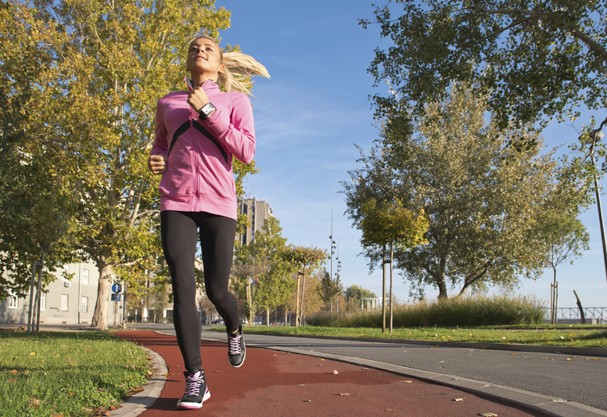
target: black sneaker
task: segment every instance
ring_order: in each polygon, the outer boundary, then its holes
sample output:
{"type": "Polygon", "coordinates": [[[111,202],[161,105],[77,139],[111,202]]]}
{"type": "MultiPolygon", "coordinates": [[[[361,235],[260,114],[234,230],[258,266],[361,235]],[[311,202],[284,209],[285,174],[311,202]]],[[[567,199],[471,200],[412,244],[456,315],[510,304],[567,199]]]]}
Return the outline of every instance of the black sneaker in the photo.
{"type": "Polygon", "coordinates": [[[177,403],[177,409],[199,409],[203,407],[203,402],[209,399],[211,395],[206,385],[204,375],[204,371],[201,370],[195,373],[189,372],[184,372],[186,383],[185,393],[177,403]]]}
{"type": "Polygon", "coordinates": [[[243,335],[242,329],[242,325],[240,325],[236,336],[232,336],[229,332],[228,335],[228,354],[229,360],[232,366],[236,368],[241,367],[245,360],[246,354],[246,348],[243,335]]]}

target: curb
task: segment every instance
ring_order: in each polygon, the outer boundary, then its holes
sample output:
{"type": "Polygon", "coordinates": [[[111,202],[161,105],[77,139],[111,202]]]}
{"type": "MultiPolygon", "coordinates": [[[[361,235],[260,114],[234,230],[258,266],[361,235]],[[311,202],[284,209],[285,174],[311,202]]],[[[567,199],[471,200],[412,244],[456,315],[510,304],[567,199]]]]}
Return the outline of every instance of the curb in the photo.
{"type": "Polygon", "coordinates": [[[413,377],[427,382],[446,386],[482,396],[521,406],[556,417],[607,417],[607,411],[602,410],[574,402],[504,386],[474,380],[451,375],[443,374],[379,362],[367,359],[323,353],[292,348],[288,348],[273,346],[263,346],[267,349],[323,358],[381,370],[404,376],[413,377]]]}
{"type": "Polygon", "coordinates": [[[607,357],[607,348],[577,347],[561,346],[506,343],[468,342],[450,342],[407,339],[381,339],[361,337],[336,337],[312,335],[286,334],[281,334],[258,332],[248,330],[247,333],[268,336],[274,336],[278,337],[283,336],[316,339],[372,342],[419,345],[426,346],[459,347],[487,350],[498,350],[522,352],[539,352],[583,356],[588,356],[607,357]]]}
{"type": "Polygon", "coordinates": [[[143,391],[137,393],[129,397],[121,404],[119,408],[108,414],[112,417],[134,417],[138,416],[150,408],[159,397],[165,384],[168,371],[165,360],[157,353],[145,347],[139,346],[146,350],[152,363],[152,374],[147,383],[143,387],[143,391]]]}

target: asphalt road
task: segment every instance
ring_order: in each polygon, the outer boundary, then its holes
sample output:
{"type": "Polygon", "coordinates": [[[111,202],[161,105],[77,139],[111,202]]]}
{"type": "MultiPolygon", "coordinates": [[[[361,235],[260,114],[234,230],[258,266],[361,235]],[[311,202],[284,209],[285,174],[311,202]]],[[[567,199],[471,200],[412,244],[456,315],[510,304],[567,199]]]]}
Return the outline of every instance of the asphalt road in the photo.
{"type": "MultiPolygon", "coordinates": [[[[442,347],[426,345],[310,338],[246,334],[247,344],[259,347],[292,349],[313,353],[324,353],[346,358],[361,358],[377,362],[476,380],[558,398],[579,403],[607,411],[607,357],[570,355],[540,352],[521,352],[455,347],[442,347]]],[[[203,339],[224,340],[225,334],[203,330],[203,339]]]]}

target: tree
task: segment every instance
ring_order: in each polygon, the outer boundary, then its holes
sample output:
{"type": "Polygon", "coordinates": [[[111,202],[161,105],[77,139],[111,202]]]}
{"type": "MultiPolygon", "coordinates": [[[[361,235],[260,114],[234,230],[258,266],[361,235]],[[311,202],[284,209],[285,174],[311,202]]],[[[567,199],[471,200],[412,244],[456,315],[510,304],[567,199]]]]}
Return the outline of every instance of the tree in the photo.
{"type": "Polygon", "coordinates": [[[332,304],[336,297],[338,297],[343,291],[343,287],[341,283],[339,273],[335,279],[331,279],[330,273],[325,270],[322,275],[318,289],[320,298],[324,304],[325,309],[332,311],[332,304]]]}
{"type": "MultiPolygon", "coordinates": [[[[54,88],[42,88],[37,97],[38,107],[32,109],[44,126],[53,132],[52,138],[64,149],[62,162],[70,171],[72,182],[72,199],[82,205],[74,230],[78,231],[78,248],[96,263],[100,273],[98,296],[92,321],[92,327],[107,328],[106,315],[110,287],[115,268],[129,266],[157,256],[160,251],[158,233],[157,180],[147,171],[146,162],[154,131],[154,115],[156,100],[168,92],[179,88],[183,74],[187,43],[201,28],[211,35],[229,26],[229,13],[224,9],[216,9],[211,0],[118,2],[78,0],[69,2],[44,2],[24,3],[10,0],[7,7],[23,10],[28,19],[17,20],[11,12],[11,24],[27,27],[35,18],[43,22],[31,35],[37,41],[34,51],[46,47],[53,59],[53,67],[59,74],[50,80],[54,88]],[[47,37],[40,37],[47,32],[53,32],[47,37]]],[[[14,43],[10,46],[18,50],[33,47],[14,43]]]]}
{"type": "MultiPolygon", "coordinates": [[[[74,184],[71,180],[72,166],[63,163],[66,153],[63,144],[57,141],[55,132],[45,122],[48,116],[44,111],[45,94],[56,94],[57,88],[52,82],[58,75],[51,43],[61,41],[61,34],[53,27],[46,27],[43,21],[31,10],[19,4],[3,3],[0,7],[0,36],[3,46],[0,51],[0,220],[3,226],[0,230],[0,300],[10,294],[24,296],[30,282],[32,263],[41,262],[44,268],[51,271],[64,264],[73,261],[76,257],[71,231],[74,213],[79,209],[79,202],[73,201],[70,197],[74,184]]],[[[44,276],[55,278],[51,273],[44,276]]]]}
{"type": "Polygon", "coordinates": [[[357,285],[351,285],[346,289],[345,294],[346,300],[348,303],[350,309],[360,310],[362,307],[363,299],[368,298],[376,298],[376,294],[371,291],[361,287],[357,285]]]}
{"type": "Polygon", "coordinates": [[[545,253],[529,237],[535,221],[543,216],[543,210],[554,189],[557,163],[550,154],[540,155],[540,137],[523,129],[502,130],[493,122],[485,121],[485,100],[464,86],[454,86],[449,100],[427,106],[425,116],[417,122],[418,133],[404,138],[396,130],[384,130],[382,141],[376,144],[377,148],[365,158],[363,171],[376,172],[378,165],[394,179],[395,194],[409,210],[423,207],[430,222],[426,237],[429,244],[404,251],[396,250],[395,257],[397,266],[417,289],[429,284],[438,290],[439,299],[447,298],[449,287],[459,287],[458,293],[462,294],[468,290],[481,291],[488,285],[513,286],[522,272],[534,277],[541,268],[540,261],[545,253]],[[513,146],[513,142],[524,143],[524,147],[513,146]]]}
{"type": "Polygon", "coordinates": [[[268,267],[266,271],[259,276],[256,287],[255,298],[256,304],[266,310],[266,323],[269,324],[269,314],[270,310],[286,304],[290,298],[295,287],[294,282],[291,278],[293,270],[293,266],[284,259],[284,253],[286,249],[286,238],[281,236],[281,229],[279,220],[273,216],[265,220],[262,230],[255,234],[255,239],[251,246],[253,246],[257,256],[263,259],[263,261],[268,267]]]}
{"type": "Polygon", "coordinates": [[[259,277],[269,269],[265,259],[257,255],[256,247],[251,244],[247,245],[240,245],[236,247],[234,264],[232,270],[232,276],[237,279],[232,281],[232,287],[240,299],[246,300],[246,307],[249,318],[249,323],[253,324],[257,310],[253,293],[254,288],[259,280],[259,277]]]}
{"type": "Polygon", "coordinates": [[[305,302],[307,294],[312,294],[306,287],[306,277],[313,274],[327,256],[325,252],[317,248],[309,247],[294,246],[290,245],[284,252],[284,259],[293,266],[296,271],[296,281],[297,285],[295,301],[296,319],[296,327],[305,323],[305,302]]]}
{"type": "Polygon", "coordinates": [[[553,281],[551,285],[551,323],[556,325],[556,316],[558,301],[558,292],[557,267],[566,261],[573,262],[573,259],[581,255],[582,250],[589,250],[589,236],[584,226],[578,219],[567,214],[549,212],[539,220],[537,225],[538,243],[544,247],[545,255],[545,267],[550,268],[553,273],[553,281]]]}
{"type": "Polygon", "coordinates": [[[362,217],[359,222],[359,226],[362,232],[362,245],[366,248],[374,248],[382,252],[382,332],[386,330],[386,265],[389,265],[389,294],[390,299],[389,306],[389,330],[392,334],[393,312],[393,263],[395,246],[402,251],[426,243],[424,236],[428,229],[428,223],[422,208],[417,215],[412,210],[405,208],[398,197],[393,196],[390,201],[377,201],[374,197],[363,201],[361,211],[362,217]],[[389,247],[389,256],[387,250],[389,247]]]}
{"type": "Polygon", "coordinates": [[[522,0],[423,0],[419,1],[396,1],[384,7],[376,6],[373,20],[361,20],[362,27],[377,23],[381,29],[381,36],[390,39],[393,44],[385,49],[378,49],[369,70],[374,77],[376,85],[387,82],[392,93],[386,97],[376,96],[380,115],[399,104],[412,105],[417,114],[423,112],[425,105],[445,98],[453,82],[466,83],[485,94],[489,94],[488,104],[498,126],[505,128],[513,123],[522,126],[556,116],[574,117],[580,104],[592,110],[604,109],[607,101],[607,23],[604,17],[607,13],[607,3],[594,0],[570,0],[548,1],[522,0]]]}

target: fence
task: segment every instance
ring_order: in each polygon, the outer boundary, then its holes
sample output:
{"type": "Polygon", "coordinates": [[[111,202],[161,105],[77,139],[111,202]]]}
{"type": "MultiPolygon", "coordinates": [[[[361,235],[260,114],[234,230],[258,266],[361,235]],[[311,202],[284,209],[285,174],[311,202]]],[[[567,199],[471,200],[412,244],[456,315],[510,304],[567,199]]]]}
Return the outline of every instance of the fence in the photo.
{"type": "MultiPolygon", "coordinates": [[[[583,310],[586,323],[607,323],[607,307],[585,307],[583,310]]],[[[577,307],[557,307],[557,320],[560,322],[578,322],[581,320],[580,311],[577,307]]],[[[550,309],[546,308],[545,316],[549,322],[550,314],[550,309]]]]}

